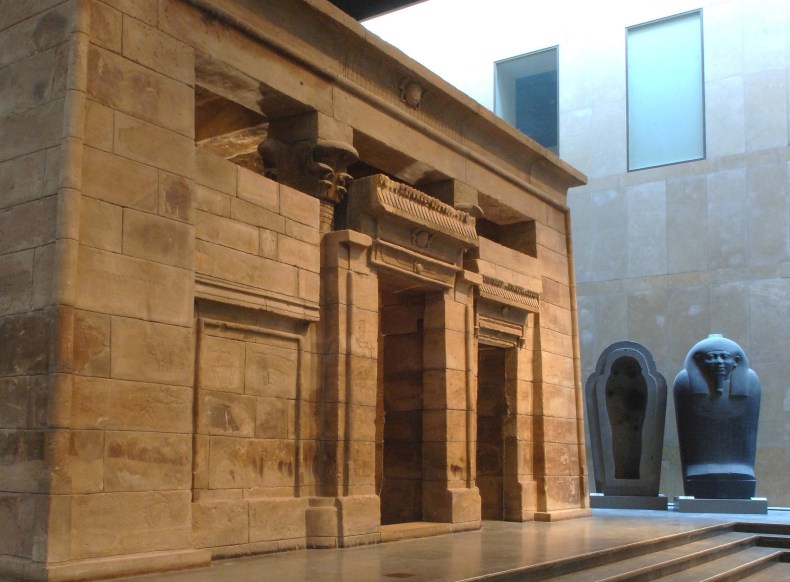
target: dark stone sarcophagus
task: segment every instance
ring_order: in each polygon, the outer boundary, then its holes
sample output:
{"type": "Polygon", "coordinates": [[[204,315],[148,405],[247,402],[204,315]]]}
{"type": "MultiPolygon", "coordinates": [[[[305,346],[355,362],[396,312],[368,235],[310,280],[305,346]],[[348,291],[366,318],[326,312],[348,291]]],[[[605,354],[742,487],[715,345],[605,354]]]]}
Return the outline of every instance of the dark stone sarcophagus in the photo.
{"type": "Polygon", "coordinates": [[[630,496],[658,496],[666,407],[667,390],[665,378],[658,373],[652,355],[645,347],[635,342],[623,341],[610,345],[599,357],[595,372],[588,378],[585,389],[585,396],[590,433],[595,485],[598,492],[607,495],[630,496]]]}

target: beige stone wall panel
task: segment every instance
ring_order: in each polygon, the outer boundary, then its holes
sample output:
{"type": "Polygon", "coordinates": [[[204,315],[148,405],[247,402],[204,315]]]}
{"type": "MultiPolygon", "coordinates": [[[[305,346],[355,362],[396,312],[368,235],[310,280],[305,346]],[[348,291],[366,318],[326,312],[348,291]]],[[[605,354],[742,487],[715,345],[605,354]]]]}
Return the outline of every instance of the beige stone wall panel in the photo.
{"type": "MultiPolygon", "coordinates": [[[[226,217],[230,217],[231,211],[231,196],[204,186],[198,185],[195,190],[194,208],[199,211],[203,211],[212,215],[226,217]]],[[[276,238],[276,233],[272,235],[276,238]]]]}
{"type": "Polygon", "coordinates": [[[301,540],[305,538],[306,534],[305,512],[308,500],[298,499],[272,499],[249,501],[249,537],[251,542],[281,540],[296,539],[301,540]]]}
{"type": "Polygon", "coordinates": [[[245,376],[245,344],[241,341],[204,334],[200,340],[199,369],[199,388],[206,390],[216,390],[229,392],[240,393],[244,392],[245,376]]]}
{"type": "Polygon", "coordinates": [[[7,430],[0,430],[0,459],[3,469],[0,473],[0,490],[7,492],[45,493],[48,485],[48,476],[46,458],[46,432],[42,430],[7,430]]]}
{"type": "Polygon", "coordinates": [[[0,211],[0,255],[44,245],[54,241],[57,216],[57,197],[49,196],[42,199],[22,204],[0,211]]]}
{"type": "Polygon", "coordinates": [[[188,386],[192,384],[194,365],[194,344],[191,329],[120,317],[112,320],[112,361],[111,370],[113,378],[154,383],[188,386]]]}
{"type": "Polygon", "coordinates": [[[37,152],[0,163],[0,192],[4,193],[0,201],[0,208],[7,208],[37,199],[43,194],[43,188],[45,164],[45,152],[37,152]]]}
{"type": "Polygon", "coordinates": [[[129,16],[155,27],[158,23],[157,0],[101,0],[105,3],[129,16]]]}
{"type": "Polygon", "coordinates": [[[256,430],[256,400],[253,396],[201,390],[199,396],[197,419],[197,431],[204,434],[250,437],[255,436],[256,430]]]}
{"type": "Polygon", "coordinates": [[[158,175],[155,168],[109,153],[88,147],[84,149],[83,184],[83,195],[95,198],[124,207],[129,207],[148,212],[156,212],[158,191],[158,175]]]}
{"type": "Polygon", "coordinates": [[[194,245],[195,235],[194,228],[180,222],[130,209],[125,209],[123,219],[123,250],[124,254],[164,264],[191,270],[194,258],[194,245]]]}
{"type": "Polygon", "coordinates": [[[77,307],[99,312],[128,317],[143,317],[151,320],[180,325],[192,324],[192,306],[185,298],[191,297],[193,292],[193,275],[191,271],[139,259],[93,249],[83,246],[80,250],[76,287],[77,307]]]}
{"type": "Polygon", "coordinates": [[[7,376],[19,376],[45,374],[50,371],[50,347],[52,321],[50,313],[38,311],[33,313],[19,314],[0,318],[0,337],[7,339],[6,349],[0,350],[0,377],[7,376]]]}
{"type": "Polygon", "coordinates": [[[28,3],[24,6],[9,6],[0,24],[0,68],[66,42],[75,26],[73,3],[50,1],[28,3]]]}
{"type": "Polygon", "coordinates": [[[70,425],[75,428],[139,431],[144,430],[178,433],[188,433],[192,431],[193,416],[192,397],[192,388],[187,386],[171,386],[159,384],[75,376],[72,396],[70,425]]]}
{"type": "Polygon", "coordinates": [[[65,71],[66,45],[62,45],[43,52],[37,53],[31,56],[15,62],[3,69],[3,74],[0,78],[0,117],[9,117],[46,104],[55,99],[63,98],[65,91],[65,71]]]}
{"type": "MultiPolygon", "coordinates": [[[[194,210],[195,187],[194,181],[160,170],[159,175],[159,192],[158,211],[161,216],[192,224],[194,220],[194,210]]],[[[191,252],[194,256],[194,248],[191,252]]]]}
{"type": "Polygon", "coordinates": [[[238,168],[237,189],[236,194],[240,198],[275,213],[280,213],[280,200],[279,191],[283,186],[272,180],[244,168],[238,168]]]}
{"type": "Polygon", "coordinates": [[[75,494],[98,493],[104,491],[104,450],[105,436],[103,431],[64,430],[52,433],[48,444],[52,473],[50,489],[52,493],[61,494],[75,494]]]}
{"type": "Polygon", "coordinates": [[[61,135],[64,105],[64,100],[60,99],[10,117],[0,118],[0,135],[12,136],[16,139],[8,139],[0,141],[0,162],[53,147],[58,145],[61,135]]]}
{"type": "Polygon", "coordinates": [[[97,47],[91,47],[88,54],[88,96],[111,108],[145,120],[188,137],[194,137],[194,92],[190,86],[173,80],[148,68],[139,65],[121,56],[97,47]]]}
{"type": "MultiPolygon", "coordinates": [[[[542,352],[542,381],[549,384],[563,386],[569,389],[574,389],[574,367],[573,358],[548,352],[542,352]]],[[[568,411],[569,414],[575,414],[575,408],[568,411]]]]}
{"type": "Polygon", "coordinates": [[[316,274],[320,272],[320,251],[317,245],[286,236],[279,235],[277,245],[277,260],[286,264],[297,265],[301,268],[316,274]]]}
{"type": "Polygon", "coordinates": [[[285,233],[285,219],[280,214],[266,209],[257,205],[238,198],[231,198],[231,210],[230,214],[231,218],[244,222],[253,226],[279,233],[285,233]]]}
{"type": "Polygon", "coordinates": [[[74,315],[73,332],[72,372],[95,376],[110,377],[110,358],[111,354],[110,347],[111,336],[110,329],[110,316],[106,315],[83,311],[76,311],[74,315]]]}
{"type": "Polygon", "coordinates": [[[209,484],[212,489],[266,487],[294,487],[295,447],[293,442],[284,440],[267,440],[212,436],[210,440],[209,467],[209,484]]]}
{"type": "Polygon", "coordinates": [[[541,403],[542,401],[542,413],[547,416],[558,417],[571,417],[575,415],[576,397],[575,389],[563,386],[548,384],[544,382],[542,386],[541,403]]]}
{"type": "Polygon", "coordinates": [[[247,543],[249,539],[249,504],[245,501],[202,501],[192,504],[192,539],[195,547],[216,547],[247,543]]]}
{"type": "Polygon", "coordinates": [[[152,491],[186,489],[191,487],[192,460],[191,462],[192,440],[190,435],[181,435],[145,432],[108,432],[105,437],[104,464],[104,488],[106,492],[119,491],[152,491]]]}
{"type": "Polygon", "coordinates": [[[30,310],[31,306],[33,279],[33,270],[34,250],[28,250],[0,256],[0,316],[26,312],[30,310]]]}
{"type": "Polygon", "coordinates": [[[45,522],[41,517],[46,511],[46,496],[11,493],[1,493],[0,498],[0,529],[5,533],[0,538],[0,553],[30,559],[40,554],[41,548],[41,540],[45,530],[45,522]]]}
{"type": "MultiPolygon", "coordinates": [[[[114,151],[121,156],[189,178],[194,172],[194,142],[192,136],[179,134],[159,126],[116,111],[114,125],[114,151]]],[[[190,111],[194,108],[194,94],[190,90],[188,101],[178,103],[178,108],[190,111]]]]}
{"type": "Polygon", "coordinates": [[[237,187],[238,176],[243,173],[246,175],[247,171],[240,168],[234,164],[205,149],[197,148],[195,154],[196,161],[195,178],[197,183],[208,188],[233,196],[237,193],[237,187]]]}
{"type": "Polygon", "coordinates": [[[298,352],[295,344],[290,347],[286,347],[263,344],[247,344],[245,360],[245,393],[250,395],[294,399],[297,395],[297,378],[299,373],[298,358],[298,352]]]}
{"type": "Polygon", "coordinates": [[[194,85],[194,54],[192,49],[187,45],[133,18],[125,18],[123,24],[123,52],[124,56],[140,64],[170,77],[187,85],[194,85]]]}
{"type": "Polygon", "coordinates": [[[100,0],[91,0],[90,7],[90,37],[92,42],[104,48],[117,53],[121,53],[122,43],[122,13],[100,0]]]}
{"type": "Polygon", "coordinates": [[[74,496],[71,500],[71,516],[70,559],[78,559],[153,551],[162,551],[189,547],[191,543],[191,496],[189,491],[160,491],[156,492],[121,492],[74,496]]]}
{"type": "Polygon", "coordinates": [[[47,376],[13,376],[15,377],[0,378],[0,429],[25,428],[46,428],[46,398],[48,394],[47,376]]]}
{"type": "Polygon", "coordinates": [[[99,249],[120,253],[122,249],[122,239],[124,232],[122,227],[123,219],[123,209],[119,206],[86,196],[81,199],[80,212],[80,239],[82,243],[99,249]]]}
{"type": "MultiPolygon", "coordinates": [[[[255,401],[254,420],[254,437],[265,439],[286,439],[295,437],[296,411],[296,405],[294,400],[283,398],[257,397],[255,401]]],[[[300,435],[309,438],[309,429],[306,434],[300,435]]],[[[308,423],[315,419],[307,418],[308,423]]]]}

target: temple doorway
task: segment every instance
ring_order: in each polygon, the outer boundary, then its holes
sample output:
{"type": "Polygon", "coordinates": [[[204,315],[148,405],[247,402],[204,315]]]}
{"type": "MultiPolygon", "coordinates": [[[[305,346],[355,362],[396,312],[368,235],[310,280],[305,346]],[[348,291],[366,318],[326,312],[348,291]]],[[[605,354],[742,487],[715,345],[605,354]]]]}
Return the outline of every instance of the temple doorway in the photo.
{"type": "Polygon", "coordinates": [[[504,461],[505,457],[504,434],[507,411],[505,396],[506,375],[505,370],[506,348],[480,345],[478,352],[477,435],[477,451],[476,455],[477,475],[476,481],[482,501],[481,516],[484,520],[505,520],[504,501],[504,461]]]}
{"type": "Polygon", "coordinates": [[[423,521],[423,351],[424,347],[423,320],[425,308],[425,295],[421,293],[399,292],[382,285],[380,301],[379,382],[377,409],[377,457],[376,488],[381,500],[381,525],[423,521]]]}

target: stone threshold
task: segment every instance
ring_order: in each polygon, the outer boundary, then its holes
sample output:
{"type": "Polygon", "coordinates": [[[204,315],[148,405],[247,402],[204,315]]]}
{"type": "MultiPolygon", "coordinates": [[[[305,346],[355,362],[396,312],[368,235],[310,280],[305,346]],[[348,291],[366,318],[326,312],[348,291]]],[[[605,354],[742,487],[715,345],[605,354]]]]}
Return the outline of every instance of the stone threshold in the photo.
{"type": "Polygon", "coordinates": [[[381,542],[389,542],[408,539],[413,539],[453,533],[453,527],[451,523],[426,522],[408,522],[404,523],[385,525],[380,526],[381,536],[381,542]]]}

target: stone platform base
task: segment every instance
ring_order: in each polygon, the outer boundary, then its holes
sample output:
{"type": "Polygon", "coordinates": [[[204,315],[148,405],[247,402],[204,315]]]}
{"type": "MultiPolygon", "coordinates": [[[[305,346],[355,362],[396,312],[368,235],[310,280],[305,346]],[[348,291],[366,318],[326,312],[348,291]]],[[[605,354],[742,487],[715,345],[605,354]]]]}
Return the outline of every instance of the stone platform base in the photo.
{"type": "Polygon", "coordinates": [[[111,578],[128,575],[179,570],[209,566],[211,561],[211,552],[207,550],[177,550],[71,561],[49,564],[44,564],[7,556],[0,557],[0,579],[6,579],[5,576],[15,579],[54,582],[79,581],[111,578]]]}
{"type": "Polygon", "coordinates": [[[543,522],[554,522],[563,520],[580,518],[585,517],[589,517],[593,514],[590,508],[581,508],[577,509],[569,509],[541,512],[535,512],[533,520],[543,522]]]}
{"type": "Polygon", "coordinates": [[[668,502],[667,497],[663,495],[655,496],[636,496],[606,495],[598,493],[590,493],[590,507],[594,509],[618,509],[651,510],[667,510],[668,502]]]}
{"type": "Polygon", "coordinates": [[[743,514],[767,514],[767,498],[737,499],[698,499],[693,497],[683,496],[677,496],[675,502],[677,511],[687,513],[720,513],[743,514]]]}

